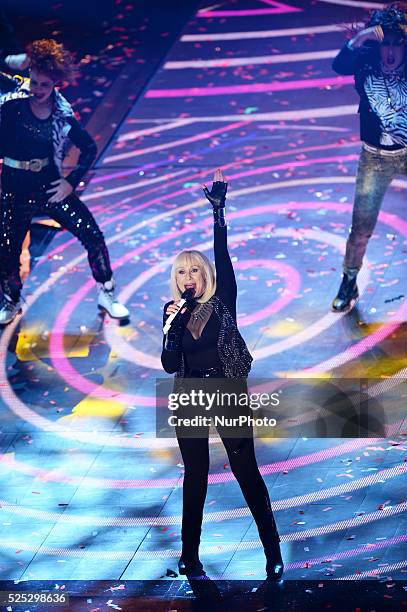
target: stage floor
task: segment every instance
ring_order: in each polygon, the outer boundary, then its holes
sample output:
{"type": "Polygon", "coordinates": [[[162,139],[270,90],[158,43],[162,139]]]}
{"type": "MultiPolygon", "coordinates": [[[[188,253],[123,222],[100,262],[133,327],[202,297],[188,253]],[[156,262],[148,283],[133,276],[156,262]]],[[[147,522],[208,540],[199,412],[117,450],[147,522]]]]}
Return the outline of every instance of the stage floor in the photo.
{"type": "MultiPolygon", "coordinates": [[[[285,2],[240,0],[203,9],[191,20],[98,163],[83,197],[101,225],[109,246],[119,292],[131,311],[130,324],[122,325],[96,312],[97,294],[81,244],[60,231],[32,269],[25,284],[24,314],[3,330],[0,339],[0,580],[172,580],[180,550],[182,462],[175,440],[155,438],[155,380],[161,376],[162,307],[169,298],[169,270],[175,254],[183,248],[197,248],[212,256],[212,214],[202,196],[201,184],[210,182],[214,169],[221,166],[230,184],[227,205],[229,245],[237,276],[239,326],[255,359],[252,374],[265,378],[305,377],[386,379],[392,389],[406,384],[406,263],[407,259],[406,178],[396,179],[387,193],[360,278],[361,301],[350,315],[336,315],[329,310],[340,281],[342,259],[351,216],[355,175],[359,153],[357,99],[350,77],[337,77],[330,64],[345,38],[343,7],[323,2],[285,2]]],[[[282,541],[287,580],[405,578],[407,570],[405,500],[405,443],[396,434],[401,423],[390,416],[386,438],[356,439],[290,437],[256,440],[257,457],[268,487],[282,541]]],[[[211,468],[200,554],[208,574],[215,579],[261,580],[265,576],[263,552],[254,523],[227,462],[222,444],[216,438],[211,445],[211,468]]],[[[364,18],[362,9],[350,11],[356,20],[364,18]]]]}

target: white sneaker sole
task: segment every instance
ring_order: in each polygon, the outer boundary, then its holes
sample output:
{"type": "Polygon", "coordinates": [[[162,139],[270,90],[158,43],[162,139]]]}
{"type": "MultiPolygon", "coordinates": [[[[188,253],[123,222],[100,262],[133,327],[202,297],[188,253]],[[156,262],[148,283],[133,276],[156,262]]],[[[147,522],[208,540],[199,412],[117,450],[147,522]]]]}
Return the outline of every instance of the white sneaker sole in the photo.
{"type": "Polygon", "coordinates": [[[20,307],[13,317],[13,318],[8,321],[4,322],[0,322],[0,327],[3,327],[13,322],[16,317],[21,314],[22,314],[22,308],[20,307]]]}
{"type": "Polygon", "coordinates": [[[112,314],[103,306],[99,304],[97,306],[100,311],[105,313],[109,315],[109,317],[118,320],[128,320],[130,317],[130,313],[126,315],[122,316],[116,316],[112,314]]]}

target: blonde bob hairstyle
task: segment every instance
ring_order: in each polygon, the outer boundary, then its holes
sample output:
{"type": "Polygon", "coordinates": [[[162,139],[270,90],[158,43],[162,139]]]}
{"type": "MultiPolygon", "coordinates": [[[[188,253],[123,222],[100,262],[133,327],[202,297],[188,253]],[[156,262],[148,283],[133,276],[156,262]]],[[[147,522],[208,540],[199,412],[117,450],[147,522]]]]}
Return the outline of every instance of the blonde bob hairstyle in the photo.
{"type": "Polygon", "coordinates": [[[196,301],[199,303],[207,302],[215,293],[216,289],[216,279],[214,266],[204,254],[196,250],[184,250],[177,255],[173,263],[171,271],[171,279],[170,281],[172,297],[175,302],[179,301],[181,297],[181,293],[178,287],[176,277],[176,273],[178,269],[187,266],[196,265],[200,270],[202,274],[205,288],[204,292],[196,301]]]}

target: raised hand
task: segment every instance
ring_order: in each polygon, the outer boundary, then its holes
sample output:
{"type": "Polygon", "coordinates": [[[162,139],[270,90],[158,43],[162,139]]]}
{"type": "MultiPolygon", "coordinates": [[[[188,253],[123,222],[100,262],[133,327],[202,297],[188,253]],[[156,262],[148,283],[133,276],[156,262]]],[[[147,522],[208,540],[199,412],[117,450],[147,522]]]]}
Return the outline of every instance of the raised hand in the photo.
{"type": "Polygon", "coordinates": [[[212,187],[210,192],[206,185],[203,186],[203,190],[207,199],[208,199],[212,206],[214,210],[218,210],[225,207],[225,203],[228,184],[225,180],[221,170],[217,169],[215,172],[212,187]]]}
{"type": "Polygon", "coordinates": [[[377,26],[372,26],[362,30],[351,40],[352,47],[358,47],[364,44],[368,40],[380,43],[383,41],[384,37],[383,28],[379,25],[375,25],[377,26]]]}
{"type": "Polygon", "coordinates": [[[4,62],[10,70],[25,70],[29,65],[29,61],[30,61],[26,53],[17,54],[9,55],[5,57],[4,62]]]}

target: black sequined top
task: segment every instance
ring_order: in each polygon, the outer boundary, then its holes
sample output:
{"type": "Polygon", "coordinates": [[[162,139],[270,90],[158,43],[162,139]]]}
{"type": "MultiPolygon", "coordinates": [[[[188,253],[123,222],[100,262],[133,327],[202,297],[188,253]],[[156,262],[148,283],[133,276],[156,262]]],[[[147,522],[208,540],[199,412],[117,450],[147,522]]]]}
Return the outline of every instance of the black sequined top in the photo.
{"type": "Polygon", "coordinates": [[[15,160],[27,160],[35,158],[49,158],[53,156],[52,137],[52,115],[46,119],[39,119],[32,112],[28,99],[21,99],[5,105],[2,112],[1,125],[1,149],[3,154],[15,160]]]}
{"type": "MultiPolygon", "coordinates": [[[[182,353],[185,361],[185,370],[199,370],[222,367],[222,361],[218,349],[218,344],[221,324],[218,315],[213,311],[203,330],[200,338],[195,341],[189,329],[185,328],[182,338],[181,346],[179,351],[170,351],[163,349],[161,358],[164,369],[169,373],[174,373],[180,369],[181,355],[182,353]]],[[[227,227],[219,227],[215,222],[214,229],[214,249],[217,286],[215,295],[224,303],[236,323],[236,311],[237,287],[233,268],[227,246],[227,227]]],[[[164,321],[166,317],[165,312],[169,302],[164,307],[164,321]]]]}
{"type": "MultiPolygon", "coordinates": [[[[33,114],[28,98],[11,100],[4,104],[1,109],[0,134],[0,157],[6,156],[16,160],[21,160],[25,161],[37,158],[49,158],[53,164],[53,152],[52,129],[53,118],[52,114],[48,119],[39,119],[33,114]]],[[[77,166],[64,178],[75,188],[89,169],[96,156],[97,149],[95,143],[87,131],[83,129],[77,120],[73,117],[67,120],[71,127],[68,135],[73,144],[81,150],[77,166]]],[[[3,172],[7,171],[7,166],[3,166],[3,172]]]]}

